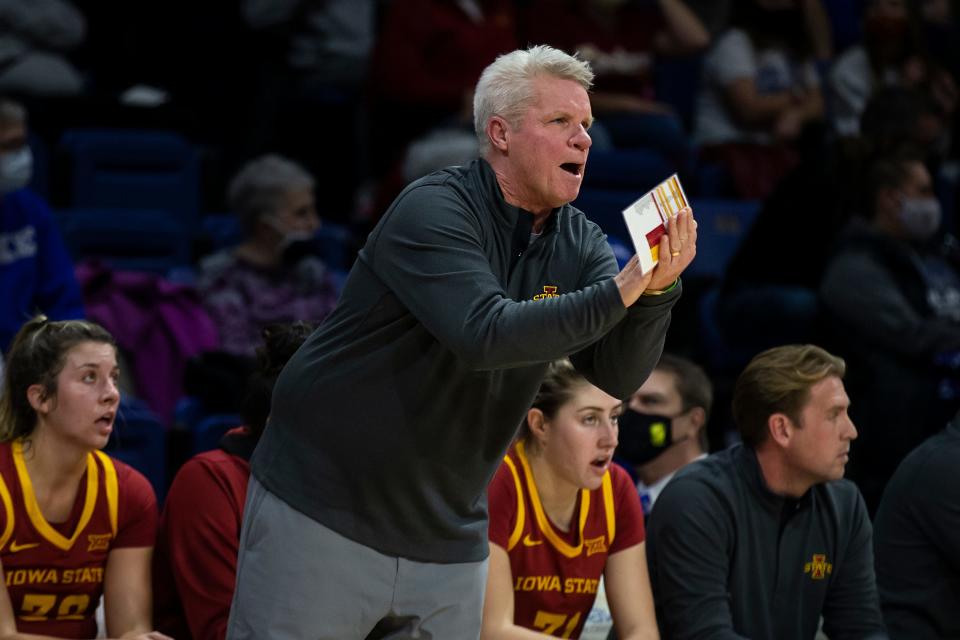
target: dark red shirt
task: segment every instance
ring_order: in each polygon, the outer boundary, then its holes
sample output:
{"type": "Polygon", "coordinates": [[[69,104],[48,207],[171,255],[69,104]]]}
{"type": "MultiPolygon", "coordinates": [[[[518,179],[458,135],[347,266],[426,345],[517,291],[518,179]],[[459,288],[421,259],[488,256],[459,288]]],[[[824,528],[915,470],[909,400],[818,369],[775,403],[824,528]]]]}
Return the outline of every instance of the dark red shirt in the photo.
{"type": "Polygon", "coordinates": [[[240,534],[249,476],[249,462],[242,457],[219,449],[199,454],[184,464],[175,477],[165,502],[155,556],[154,569],[154,607],[157,629],[178,639],[191,637],[195,640],[218,640],[224,638],[234,589],[240,534]]]}

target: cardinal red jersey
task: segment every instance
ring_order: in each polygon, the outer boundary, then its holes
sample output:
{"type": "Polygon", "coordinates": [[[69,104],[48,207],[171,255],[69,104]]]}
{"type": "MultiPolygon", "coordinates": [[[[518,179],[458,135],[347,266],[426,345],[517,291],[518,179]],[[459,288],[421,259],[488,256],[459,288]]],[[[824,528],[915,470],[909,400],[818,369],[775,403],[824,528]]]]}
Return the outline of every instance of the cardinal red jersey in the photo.
{"type": "Polygon", "coordinates": [[[581,490],[569,532],[564,532],[554,527],[545,514],[523,445],[520,441],[508,453],[489,487],[489,540],[508,551],[514,591],[514,624],[559,637],[578,638],[592,606],[608,555],[641,543],[645,537],[642,510],[636,489],[624,470],[613,464],[604,475],[601,487],[593,491],[581,490]]]}
{"type": "Polygon", "coordinates": [[[89,454],[72,511],[64,523],[48,523],[42,514],[24,463],[22,441],[0,444],[0,559],[5,584],[13,606],[19,632],[69,638],[93,638],[97,633],[95,614],[102,592],[107,558],[112,549],[123,547],[149,547],[154,545],[157,522],[156,498],[149,483],[139,472],[99,451],[89,454]]]}

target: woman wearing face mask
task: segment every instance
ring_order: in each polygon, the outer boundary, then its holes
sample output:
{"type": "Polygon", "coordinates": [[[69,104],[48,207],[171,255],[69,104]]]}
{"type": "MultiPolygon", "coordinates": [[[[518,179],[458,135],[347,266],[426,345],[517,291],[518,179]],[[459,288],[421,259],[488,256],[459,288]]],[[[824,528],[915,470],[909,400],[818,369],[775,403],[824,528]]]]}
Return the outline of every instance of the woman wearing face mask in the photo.
{"type": "Polygon", "coordinates": [[[481,634],[484,639],[538,638],[546,636],[579,637],[596,595],[602,576],[619,639],[658,638],[644,549],[644,522],[638,496],[627,473],[612,462],[622,402],[592,385],[565,360],[551,364],[518,438],[488,488],[490,560],[481,634]]]}
{"type": "Polygon", "coordinates": [[[150,484],[140,473],[100,452],[109,439],[119,407],[118,372],[114,339],[100,326],[82,321],[51,322],[39,315],[21,328],[8,355],[0,411],[0,638],[94,638],[98,632],[94,613],[103,595],[107,632],[111,638],[137,638],[141,640],[170,640],[166,635],[151,631],[150,561],[156,532],[156,501],[150,484]]]}
{"type": "Polygon", "coordinates": [[[858,424],[869,425],[857,440],[847,475],[857,482],[872,513],[886,482],[903,456],[941,426],[956,411],[957,365],[960,348],[960,253],[956,239],[941,227],[941,207],[934,195],[930,173],[916,155],[898,154],[876,160],[869,173],[866,203],[871,207],[868,221],[856,220],[848,227],[827,267],[820,291],[826,327],[837,353],[847,360],[850,374],[845,382],[851,399],[850,417],[858,424]]]}
{"type": "Polygon", "coordinates": [[[338,293],[334,278],[316,254],[313,238],[320,225],[315,203],[313,178],[299,165],[278,155],[270,154],[254,159],[243,167],[230,184],[228,192],[229,206],[241,219],[244,236],[239,245],[208,257],[201,262],[198,286],[207,308],[220,331],[223,350],[232,355],[252,357],[260,341],[261,332],[268,326],[299,321],[318,323],[333,309],[338,293]]]}

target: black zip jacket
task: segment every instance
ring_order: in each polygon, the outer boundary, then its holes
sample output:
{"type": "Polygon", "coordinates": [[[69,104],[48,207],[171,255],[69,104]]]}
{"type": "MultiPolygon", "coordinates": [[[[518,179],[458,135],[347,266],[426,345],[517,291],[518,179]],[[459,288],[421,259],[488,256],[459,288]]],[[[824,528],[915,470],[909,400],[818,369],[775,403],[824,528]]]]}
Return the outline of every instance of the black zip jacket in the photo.
{"type": "Polygon", "coordinates": [[[874,573],[870,521],[862,498],[853,482],[842,480],[815,485],[798,500],[781,497],[768,490],[754,450],[738,445],[682,468],[659,496],[649,519],[647,553],[658,621],[664,640],[722,639],[783,640],[814,640],[821,615],[825,634],[832,640],[887,639],[881,616],[874,573]]]}
{"type": "Polygon", "coordinates": [[[468,166],[449,168],[421,179],[404,190],[371,233],[350,274],[337,307],[287,364],[275,387],[270,422],[252,460],[252,472],[266,488],[299,511],[348,538],[386,554],[426,562],[476,562],[487,557],[486,488],[533,399],[549,361],[569,355],[586,378],[616,397],[626,397],[640,386],[658,360],[679,287],[663,295],[643,297],[627,311],[612,278],[619,269],[600,229],[569,204],[555,210],[542,234],[530,242],[532,215],[505,203],[490,164],[480,159],[468,166]]]}

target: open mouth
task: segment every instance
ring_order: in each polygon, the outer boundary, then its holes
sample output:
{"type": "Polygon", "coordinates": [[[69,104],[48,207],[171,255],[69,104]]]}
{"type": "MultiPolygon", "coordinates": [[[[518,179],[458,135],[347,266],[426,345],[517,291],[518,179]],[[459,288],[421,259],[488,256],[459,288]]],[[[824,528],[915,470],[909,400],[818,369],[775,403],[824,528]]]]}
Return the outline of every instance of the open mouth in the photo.
{"type": "Polygon", "coordinates": [[[598,458],[591,462],[591,465],[599,469],[605,468],[609,464],[611,460],[611,456],[603,456],[598,458]]]}
{"type": "Polygon", "coordinates": [[[577,177],[581,177],[583,172],[583,164],[568,162],[560,165],[561,169],[577,177]]]}
{"type": "Polygon", "coordinates": [[[102,416],[96,420],[96,424],[102,427],[112,426],[114,417],[114,413],[107,413],[102,416]]]}

